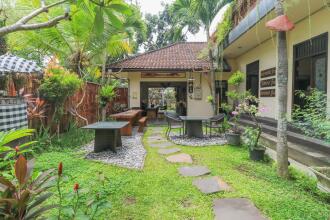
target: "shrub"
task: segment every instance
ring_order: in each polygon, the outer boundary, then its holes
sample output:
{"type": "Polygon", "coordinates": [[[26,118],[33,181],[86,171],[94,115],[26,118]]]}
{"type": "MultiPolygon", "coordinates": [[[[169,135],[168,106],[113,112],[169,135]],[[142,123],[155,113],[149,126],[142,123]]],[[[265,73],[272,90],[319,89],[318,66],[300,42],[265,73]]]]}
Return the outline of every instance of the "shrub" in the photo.
{"type": "Polygon", "coordinates": [[[39,92],[41,97],[47,101],[54,105],[55,109],[54,116],[54,121],[59,122],[64,112],[64,104],[68,97],[72,96],[82,85],[82,80],[75,74],[69,72],[61,68],[53,68],[48,71],[50,74],[44,78],[42,83],[39,88],[39,92]]]}
{"type": "Polygon", "coordinates": [[[296,95],[302,100],[303,104],[302,106],[295,105],[292,115],[292,120],[293,118],[292,124],[296,127],[300,129],[305,135],[325,140],[325,141],[330,142],[330,120],[327,116],[327,97],[325,93],[320,91],[316,89],[312,89],[309,95],[306,95],[304,91],[296,91],[296,95]]]}

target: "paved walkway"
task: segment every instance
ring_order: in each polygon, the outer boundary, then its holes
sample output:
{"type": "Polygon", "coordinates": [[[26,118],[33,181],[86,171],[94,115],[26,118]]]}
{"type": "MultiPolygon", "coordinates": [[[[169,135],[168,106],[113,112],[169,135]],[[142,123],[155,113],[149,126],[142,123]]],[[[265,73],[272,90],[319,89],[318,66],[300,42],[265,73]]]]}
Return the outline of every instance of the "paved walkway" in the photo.
{"type": "MultiPolygon", "coordinates": [[[[159,148],[158,153],[164,157],[170,163],[179,163],[184,165],[177,170],[182,177],[197,177],[192,181],[192,185],[194,186],[204,194],[210,194],[220,192],[232,191],[235,190],[219,176],[211,176],[211,172],[208,167],[195,164],[191,155],[185,153],[173,143],[167,140],[161,133],[164,128],[158,127],[153,127],[152,131],[147,140],[148,145],[153,148],[159,148]]],[[[243,198],[225,198],[223,199],[215,199],[213,202],[213,209],[216,220],[242,220],[240,219],[249,220],[266,220],[250,200],[243,198]]]]}

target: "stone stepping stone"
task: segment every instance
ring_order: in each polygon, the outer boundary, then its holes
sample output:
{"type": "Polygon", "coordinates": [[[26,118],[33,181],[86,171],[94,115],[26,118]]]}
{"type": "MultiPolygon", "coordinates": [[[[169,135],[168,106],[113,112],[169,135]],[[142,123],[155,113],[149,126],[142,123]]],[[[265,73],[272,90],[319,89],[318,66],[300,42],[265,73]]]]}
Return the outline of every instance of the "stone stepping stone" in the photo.
{"type": "Polygon", "coordinates": [[[215,176],[213,177],[208,177],[195,179],[193,182],[193,185],[197,187],[201,192],[205,194],[209,194],[218,192],[223,191],[231,191],[231,187],[219,177],[215,176]]]}
{"type": "Polygon", "coordinates": [[[193,162],[191,156],[189,154],[181,153],[180,154],[176,154],[168,157],[166,158],[167,160],[168,161],[172,163],[191,163],[193,162]]]}
{"type": "Polygon", "coordinates": [[[182,150],[179,148],[170,148],[168,149],[162,149],[158,150],[158,153],[164,155],[166,155],[176,153],[182,150]]]}
{"type": "Polygon", "coordinates": [[[167,147],[175,145],[176,144],[174,144],[170,142],[159,142],[161,143],[156,143],[150,144],[150,147],[157,148],[167,148],[167,147]]]}
{"type": "Polygon", "coordinates": [[[213,210],[215,214],[215,220],[267,220],[260,212],[250,200],[243,198],[226,198],[222,199],[214,199],[213,204],[213,210]]]}
{"type": "Polygon", "coordinates": [[[203,166],[183,166],[185,167],[181,167],[177,170],[179,170],[180,175],[187,177],[195,177],[210,174],[211,172],[207,167],[203,166]]]}

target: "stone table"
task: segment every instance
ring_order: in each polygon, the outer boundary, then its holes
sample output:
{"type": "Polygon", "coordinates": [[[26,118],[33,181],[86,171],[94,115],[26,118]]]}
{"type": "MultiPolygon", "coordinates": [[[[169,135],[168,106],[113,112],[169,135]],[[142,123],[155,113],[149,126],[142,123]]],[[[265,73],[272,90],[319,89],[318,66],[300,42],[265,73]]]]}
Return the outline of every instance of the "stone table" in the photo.
{"type": "Polygon", "coordinates": [[[205,121],[209,119],[209,117],[195,116],[180,116],[180,119],[184,121],[185,123],[185,131],[188,137],[192,137],[203,138],[203,121],[205,121]]]}
{"type": "Polygon", "coordinates": [[[114,152],[116,152],[116,148],[122,146],[121,134],[120,129],[121,129],[129,124],[129,122],[115,121],[111,121],[113,122],[99,122],[85,126],[83,129],[91,129],[95,130],[94,152],[100,152],[109,149],[114,152]]]}

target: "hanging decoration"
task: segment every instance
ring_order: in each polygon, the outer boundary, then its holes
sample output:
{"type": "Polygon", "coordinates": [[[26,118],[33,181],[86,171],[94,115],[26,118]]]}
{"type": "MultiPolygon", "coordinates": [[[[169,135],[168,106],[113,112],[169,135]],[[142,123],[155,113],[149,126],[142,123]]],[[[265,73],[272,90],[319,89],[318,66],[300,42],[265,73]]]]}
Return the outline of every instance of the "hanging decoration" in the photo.
{"type": "Polygon", "coordinates": [[[194,91],[194,79],[192,73],[189,74],[188,83],[188,93],[192,94],[194,91]]]}
{"type": "Polygon", "coordinates": [[[281,15],[271,20],[266,23],[266,27],[271,30],[276,31],[289,31],[293,29],[295,27],[293,22],[291,22],[287,15],[281,15]]]}

